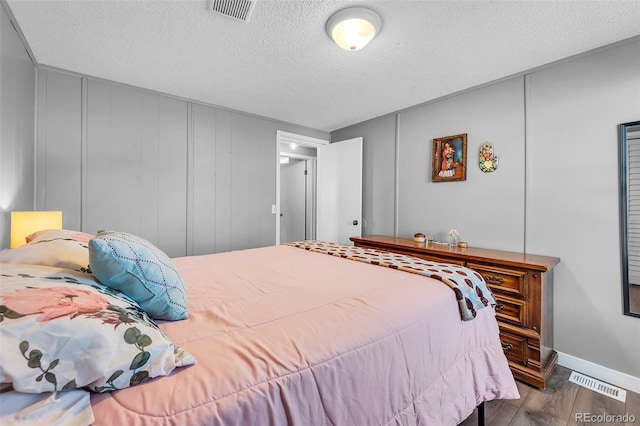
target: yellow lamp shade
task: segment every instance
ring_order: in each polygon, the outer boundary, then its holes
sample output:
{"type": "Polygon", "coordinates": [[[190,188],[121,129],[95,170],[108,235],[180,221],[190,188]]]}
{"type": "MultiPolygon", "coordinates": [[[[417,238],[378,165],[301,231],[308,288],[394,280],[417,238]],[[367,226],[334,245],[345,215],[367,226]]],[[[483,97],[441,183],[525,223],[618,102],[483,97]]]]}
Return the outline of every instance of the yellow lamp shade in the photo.
{"type": "Polygon", "coordinates": [[[10,248],[15,248],[26,244],[26,237],[34,232],[47,229],[62,229],[62,211],[13,211],[11,214],[11,225],[10,248]]]}

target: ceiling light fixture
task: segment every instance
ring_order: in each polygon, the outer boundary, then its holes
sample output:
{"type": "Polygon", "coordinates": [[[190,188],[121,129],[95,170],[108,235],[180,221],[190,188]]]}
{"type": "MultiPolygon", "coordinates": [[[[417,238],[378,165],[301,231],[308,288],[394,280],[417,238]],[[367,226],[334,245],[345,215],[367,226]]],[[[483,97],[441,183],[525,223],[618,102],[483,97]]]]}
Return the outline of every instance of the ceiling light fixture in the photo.
{"type": "Polygon", "coordinates": [[[380,17],[374,12],[368,9],[360,7],[354,7],[341,10],[332,15],[327,22],[326,26],[326,30],[329,36],[335,41],[337,45],[346,50],[353,51],[359,50],[366,46],[381,30],[382,24],[380,17]]]}

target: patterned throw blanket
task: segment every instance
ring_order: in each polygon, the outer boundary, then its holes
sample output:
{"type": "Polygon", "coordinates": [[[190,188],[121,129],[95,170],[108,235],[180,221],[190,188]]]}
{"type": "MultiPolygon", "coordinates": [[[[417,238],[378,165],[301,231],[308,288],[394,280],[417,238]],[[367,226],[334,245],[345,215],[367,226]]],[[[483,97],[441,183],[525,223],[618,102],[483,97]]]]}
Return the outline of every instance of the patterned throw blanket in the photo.
{"type": "Polygon", "coordinates": [[[462,320],[467,321],[476,317],[476,311],[486,306],[495,305],[495,300],[481,275],[472,269],[456,265],[430,261],[410,256],[366,248],[342,245],[334,243],[310,240],[286,243],[287,245],[311,251],[335,256],[421,275],[436,279],[448,285],[455,292],[462,320]]]}

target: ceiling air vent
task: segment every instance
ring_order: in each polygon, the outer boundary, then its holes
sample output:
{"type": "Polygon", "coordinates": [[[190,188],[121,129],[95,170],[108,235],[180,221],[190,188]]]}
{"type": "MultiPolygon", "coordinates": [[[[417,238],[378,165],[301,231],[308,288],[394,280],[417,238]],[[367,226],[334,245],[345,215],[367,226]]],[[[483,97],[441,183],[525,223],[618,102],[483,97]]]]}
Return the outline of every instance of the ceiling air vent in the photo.
{"type": "Polygon", "coordinates": [[[210,0],[208,3],[208,9],[213,12],[242,22],[248,22],[250,18],[256,2],[258,0],[210,0]]]}

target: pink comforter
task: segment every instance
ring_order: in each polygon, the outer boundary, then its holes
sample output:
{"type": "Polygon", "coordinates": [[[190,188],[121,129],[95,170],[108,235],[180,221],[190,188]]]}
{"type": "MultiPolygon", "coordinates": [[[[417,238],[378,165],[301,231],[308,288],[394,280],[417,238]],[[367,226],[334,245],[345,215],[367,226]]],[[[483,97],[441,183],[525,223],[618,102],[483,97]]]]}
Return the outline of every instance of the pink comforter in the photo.
{"type": "Polygon", "coordinates": [[[476,405],[483,401],[520,397],[500,344],[493,310],[484,308],[473,321],[461,322],[453,290],[442,283],[426,277],[284,246],[278,246],[226,253],[174,259],[188,286],[189,320],[163,323],[160,328],[174,341],[196,357],[196,364],[145,384],[106,394],[94,394],[91,398],[97,425],[127,424],[224,425],[366,425],[389,424],[455,425],[470,415],[476,405]]]}

